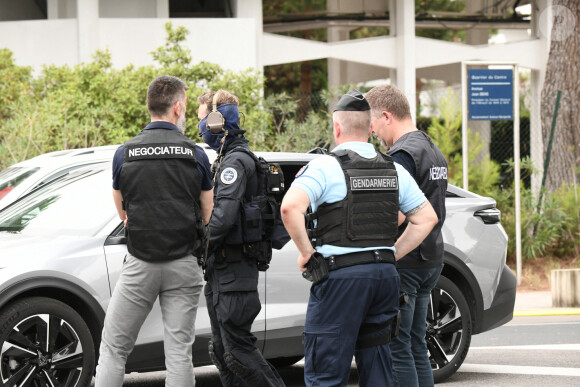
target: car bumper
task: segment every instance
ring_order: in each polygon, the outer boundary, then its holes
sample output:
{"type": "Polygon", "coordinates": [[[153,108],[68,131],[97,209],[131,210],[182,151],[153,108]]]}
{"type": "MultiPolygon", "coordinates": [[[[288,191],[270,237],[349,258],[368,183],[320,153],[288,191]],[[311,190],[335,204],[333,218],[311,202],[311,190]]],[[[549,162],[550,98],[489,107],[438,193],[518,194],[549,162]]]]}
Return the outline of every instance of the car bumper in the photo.
{"type": "Polygon", "coordinates": [[[504,265],[503,269],[497,289],[491,307],[483,312],[479,333],[493,329],[510,321],[513,317],[516,294],[516,277],[508,266],[504,265]]]}

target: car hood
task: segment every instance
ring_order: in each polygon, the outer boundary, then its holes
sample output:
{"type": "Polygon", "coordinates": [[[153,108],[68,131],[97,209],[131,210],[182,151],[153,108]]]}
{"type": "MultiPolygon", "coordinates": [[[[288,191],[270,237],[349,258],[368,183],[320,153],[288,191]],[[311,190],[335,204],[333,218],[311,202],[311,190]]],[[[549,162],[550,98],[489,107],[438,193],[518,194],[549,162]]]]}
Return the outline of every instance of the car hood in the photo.
{"type": "Polygon", "coordinates": [[[104,242],[103,238],[81,236],[60,236],[36,234],[25,234],[5,232],[0,232],[0,245],[1,249],[0,260],[0,267],[6,267],[13,264],[50,259],[54,257],[65,258],[74,254],[82,254],[83,251],[87,251],[99,244],[102,246],[104,242]]]}

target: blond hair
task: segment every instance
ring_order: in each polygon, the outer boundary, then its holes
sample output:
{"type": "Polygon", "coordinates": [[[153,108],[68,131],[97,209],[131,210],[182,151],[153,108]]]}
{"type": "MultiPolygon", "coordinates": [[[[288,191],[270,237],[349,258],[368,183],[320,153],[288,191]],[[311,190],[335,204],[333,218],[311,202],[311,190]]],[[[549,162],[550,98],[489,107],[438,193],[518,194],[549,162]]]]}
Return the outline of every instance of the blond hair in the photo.
{"type": "Polygon", "coordinates": [[[216,93],[219,93],[216,103],[217,106],[225,104],[234,104],[239,105],[239,101],[237,97],[225,90],[221,89],[217,91],[210,91],[203,94],[198,97],[197,101],[200,105],[202,104],[206,104],[209,112],[213,109],[213,99],[216,93]]]}
{"type": "Polygon", "coordinates": [[[333,120],[339,123],[342,132],[349,137],[367,137],[370,129],[371,119],[370,111],[335,111],[333,114],[333,120]]]}

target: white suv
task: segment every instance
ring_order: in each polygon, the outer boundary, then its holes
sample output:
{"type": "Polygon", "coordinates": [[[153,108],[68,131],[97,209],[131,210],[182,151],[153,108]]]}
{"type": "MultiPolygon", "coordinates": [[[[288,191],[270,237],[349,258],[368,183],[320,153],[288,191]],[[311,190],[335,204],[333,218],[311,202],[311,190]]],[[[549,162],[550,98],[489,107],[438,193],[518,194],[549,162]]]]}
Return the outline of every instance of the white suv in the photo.
{"type": "MultiPolygon", "coordinates": [[[[36,385],[88,385],[93,376],[104,316],[127,250],[123,227],[111,198],[111,163],[107,162],[76,170],[52,181],[0,211],[0,363],[0,385],[22,385],[30,375],[36,385]]],[[[433,291],[427,321],[427,339],[435,382],[440,382],[457,371],[467,354],[472,336],[504,324],[512,318],[516,286],[515,276],[506,265],[507,236],[500,223],[500,214],[493,199],[480,196],[450,185],[446,197],[447,216],[443,229],[445,249],[444,266],[439,282],[433,291]]],[[[282,250],[275,250],[269,270],[260,273],[259,292],[263,307],[252,327],[258,346],[266,358],[279,367],[295,363],[304,356],[302,340],[310,283],[303,279],[296,266],[297,247],[290,241],[282,250]]],[[[135,348],[127,362],[126,372],[144,372],[164,369],[163,332],[160,310],[157,302],[141,329],[135,348]]],[[[194,360],[196,366],[210,364],[207,347],[211,334],[209,319],[202,297],[197,315],[194,360]]],[[[260,153],[267,161],[280,163],[288,189],[300,167],[319,155],[299,153],[260,153]]]]}

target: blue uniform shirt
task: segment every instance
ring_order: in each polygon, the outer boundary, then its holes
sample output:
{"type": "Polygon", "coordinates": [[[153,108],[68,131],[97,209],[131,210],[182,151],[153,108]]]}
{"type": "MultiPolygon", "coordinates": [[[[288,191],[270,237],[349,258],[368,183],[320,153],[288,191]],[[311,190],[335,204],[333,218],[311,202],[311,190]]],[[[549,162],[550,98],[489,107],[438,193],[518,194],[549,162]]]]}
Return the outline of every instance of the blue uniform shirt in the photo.
{"type": "MultiPolygon", "coordinates": [[[[213,186],[211,178],[211,168],[208,157],[204,150],[197,146],[194,150],[197,162],[198,171],[201,179],[201,189],[206,191],[212,189],[213,186]]],[[[116,151],[113,160],[113,189],[119,190],[120,186],[119,182],[120,174],[124,160],[124,145],[121,145],[116,151]]],[[[164,121],[155,121],[148,124],[143,130],[158,129],[179,130],[174,124],[164,121]]]]}
{"type": "MultiPolygon", "coordinates": [[[[312,210],[316,211],[317,207],[323,203],[333,203],[343,200],[347,193],[347,189],[343,171],[338,161],[333,156],[325,155],[310,161],[299,176],[295,179],[291,186],[304,190],[310,199],[312,210]]],[[[413,209],[425,202],[426,198],[410,174],[401,165],[394,163],[397,171],[399,183],[399,210],[404,213],[413,209]]],[[[378,249],[390,249],[395,251],[394,246],[377,246],[364,248],[354,247],[342,247],[327,244],[315,248],[324,256],[339,255],[353,252],[378,249]]],[[[374,158],[377,154],[372,144],[361,142],[348,142],[337,146],[332,152],[344,149],[351,150],[366,158],[374,158]]]]}

